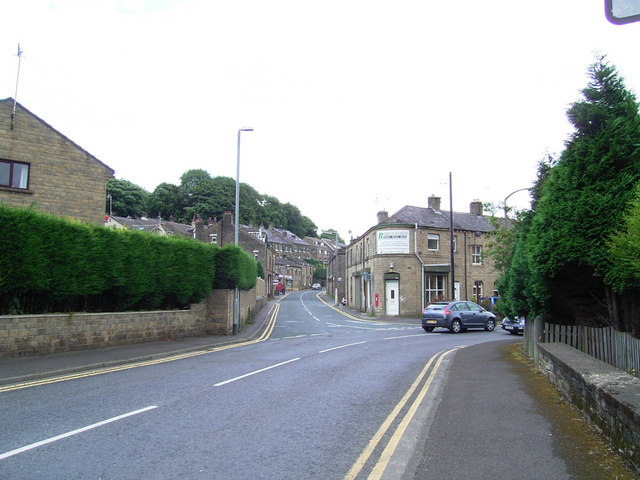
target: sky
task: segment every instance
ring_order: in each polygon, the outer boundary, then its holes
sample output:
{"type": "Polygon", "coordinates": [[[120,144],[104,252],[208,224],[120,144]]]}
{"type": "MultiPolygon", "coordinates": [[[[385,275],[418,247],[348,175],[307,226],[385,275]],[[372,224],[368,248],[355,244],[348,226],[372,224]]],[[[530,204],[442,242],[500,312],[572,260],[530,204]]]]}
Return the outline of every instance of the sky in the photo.
{"type": "MultiPolygon", "coordinates": [[[[451,190],[454,211],[466,212],[474,199],[500,206],[511,192],[533,185],[538,164],[547,154],[559,155],[573,130],[565,113],[588,82],[587,70],[600,54],[617,68],[628,89],[640,96],[640,22],[613,26],[604,15],[604,0],[477,1],[369,0],[23,0],[0,4],[0,98],[11,97],[114,170],[117,178],[127,180],[151,192],[160,182],[179,184],[181,175],[191,169],[204,169],[214,176],[236,177],[239,128],[254,128],[240,135],[240,180],[260,192],[296,206],[322,230],[336,229],[344,240],[359,236],[376,223],[377,212],[384,210],[391,215],[406,205],[426,206],[430,195],[442,197],[442,209],[449,210],[451,190]]],[[[528,208],[528,191],[509,196],[509,207],[528,208]]]]}

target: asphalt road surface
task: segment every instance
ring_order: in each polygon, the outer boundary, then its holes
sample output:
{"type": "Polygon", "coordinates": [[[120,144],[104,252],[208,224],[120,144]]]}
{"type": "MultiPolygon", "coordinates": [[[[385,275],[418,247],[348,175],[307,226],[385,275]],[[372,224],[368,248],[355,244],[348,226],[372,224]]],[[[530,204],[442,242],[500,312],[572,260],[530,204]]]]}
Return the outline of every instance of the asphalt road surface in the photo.
{"type": "MultiPolygon", "coordinates": [[[[492,353],[487,342],[512,341],[502,332],[472,331],[455,335],[444,332],[425,333],[416,323],[370,321],[347,316],[319,300],[314,291],[292,293],[280,302],[270,339],[189,356],[170,362],[149,363],[96,376],[80,376],[72,380],[0,393],[0,479],[23,480],[52,479],[297,479],[416,478],[424,479],[503,478],[572,478],[561,458],[554,456],[551,443],[538,447],[534,462],[546,462],[544,476],[478,476],[478,471],[497,472],[495,455],[473,465],[464,460],[469,454],[484,453],[500,443],[495,428],[485,423],[492,404],[474,403],[476,397],[498,398],[509,391],[491,391],[486,365],[453,362],[454,358],[472,362],[492,353]],[[457,382],[449,382],[449,373],[455,373],[457,382]],[[479,349],[480,357],[466,353],[479,349]]],[[[499,430],[516,437],[522,434],[517,418],[505,419],[499,430]]],[[[546,426],[541,424],[538,434],[543,440],[546,426]]]]}

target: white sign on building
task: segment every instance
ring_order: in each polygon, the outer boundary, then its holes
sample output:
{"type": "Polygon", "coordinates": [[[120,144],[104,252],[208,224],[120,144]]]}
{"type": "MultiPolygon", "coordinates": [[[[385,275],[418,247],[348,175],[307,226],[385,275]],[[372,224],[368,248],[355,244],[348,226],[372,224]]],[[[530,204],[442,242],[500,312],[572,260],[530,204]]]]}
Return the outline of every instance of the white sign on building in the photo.
{"type": "Polygon", "coordinates": [[[385,230],[383,231],[378,231],[376,235],[376,248],[377,254],[406,254],[410,253],[410,249],[409,230],[385,230]]]}

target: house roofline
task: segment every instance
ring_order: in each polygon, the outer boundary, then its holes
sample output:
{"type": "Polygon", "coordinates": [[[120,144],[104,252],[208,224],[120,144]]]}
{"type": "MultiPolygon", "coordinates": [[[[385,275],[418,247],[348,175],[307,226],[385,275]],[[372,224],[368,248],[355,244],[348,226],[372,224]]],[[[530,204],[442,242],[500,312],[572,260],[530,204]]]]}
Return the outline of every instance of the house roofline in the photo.
{"type": "Polygon", "coordinates": [[[111,175],[114,176],[116,171],[110,167],[68,137],[52,126],[40,117],[32,112],[21,104],[22,103],[15,101],[12,97],[8,97],[4,99],[0,99],[0,103],[9,103],[13,104],[15,102],[16,106],[39,121],[41,123],[69,142],[84,153],[93,160],[101,165],[111,172],[111,175]]]}

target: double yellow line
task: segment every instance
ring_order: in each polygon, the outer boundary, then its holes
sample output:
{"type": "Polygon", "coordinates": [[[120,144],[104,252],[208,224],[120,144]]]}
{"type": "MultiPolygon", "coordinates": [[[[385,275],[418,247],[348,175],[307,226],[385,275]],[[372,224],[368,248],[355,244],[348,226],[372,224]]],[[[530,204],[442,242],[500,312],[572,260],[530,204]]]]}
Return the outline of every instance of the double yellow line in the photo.
{"type": "Polygon", "coordinates": [[[344,480],[351,480],[356,479],[382,440],[393,424],[397,422],[397,426],[368,477],[369,480],[376,480],[381,478],[402,437],[427,393],[432,382],[444,358],[449,354],[463,347],[458,347],[438,353],[431,357],[414,382],[371,439],[359,457],[344,478],[344,480]],[[412,397],[413,401],[398,424],[398,418],[412,397]],[[429,376],[423,384],[423,379],[430,370],[429,376]],[[420,386],[419,393],[415,394],[420,386]]]}
{"type": "Polygon", "coordinates": [[[156,359],[103,368],[81,372],[57,376],[9,385],[4,386],[0,386],[0,393],[27,388],[99,375],[130,369],[165,363],[239,347],[261,342],[269,339],[274,329],[280,305],[276,303],[269,315],[265,329],[259,337],[255,339],[201,350],[174,355],[156,359]]]}

